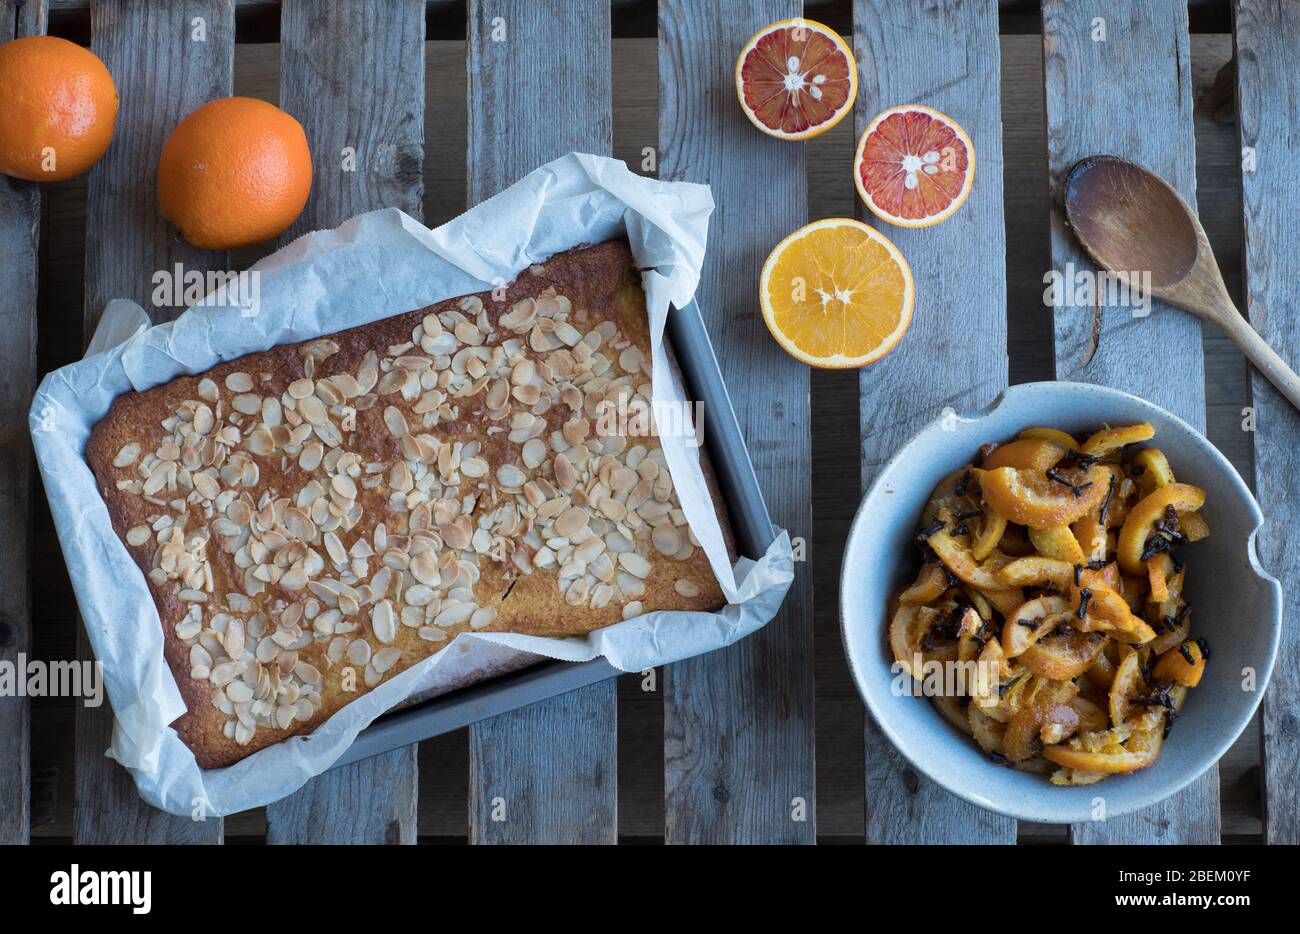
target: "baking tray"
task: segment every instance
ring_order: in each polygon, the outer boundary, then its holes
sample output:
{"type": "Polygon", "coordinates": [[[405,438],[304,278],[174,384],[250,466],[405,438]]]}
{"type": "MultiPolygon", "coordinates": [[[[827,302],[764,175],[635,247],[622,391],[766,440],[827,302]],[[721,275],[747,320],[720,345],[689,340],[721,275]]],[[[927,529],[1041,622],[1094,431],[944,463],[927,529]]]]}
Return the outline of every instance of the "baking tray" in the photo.
{"type": "MultiPolygon", "coordinates": [[[[768,513],[697,302],[669,313],[666,326],[669,344],[682,372],[687,398],[703,403],[703,438],[741,554],[757,559],[765,553],[777,534],[768,513]]],[[[347,752],[331,768],[335,768],[459,729],[473,723],[602,681],[622,673],[602,658],[580,663],[550,661],[464,688],[382,716],[361,732],[347,752]]]]}

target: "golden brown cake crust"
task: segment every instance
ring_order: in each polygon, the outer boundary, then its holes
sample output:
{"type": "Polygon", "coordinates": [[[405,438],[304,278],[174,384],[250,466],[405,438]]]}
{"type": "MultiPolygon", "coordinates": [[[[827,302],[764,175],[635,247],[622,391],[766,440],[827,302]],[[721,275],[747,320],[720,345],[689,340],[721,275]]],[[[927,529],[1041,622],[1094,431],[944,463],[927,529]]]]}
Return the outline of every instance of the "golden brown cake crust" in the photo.
{"type": "MultiPolygon", "coordinates": [[[[95,427],[85,452],[117,533],[145,574],[163,624],[166,657],[189,711],[173,724],[203,768],[225,766],[286,737],[309,732],[357,695],[439,650],[469,628],[553,636],[581,635],[620,620],[634,598],[645,609],[717,610],[725,601],[703,550],[692,545],[655,437],[603,435],[592,404],[649,398],[649,339],[643,292],[626,242],[614,241],[554,256],[500,292],[459,298],[306,342],[255,353],[144,392],[123,394],[95,427]],[[567,487],[556,475],[561,454],[577,476],[567,487]],[[536,421],[514,429],[522,412],[536,421]]],[[[730,549],[730,530],[707,462],[704,468],[730,549]]]]}

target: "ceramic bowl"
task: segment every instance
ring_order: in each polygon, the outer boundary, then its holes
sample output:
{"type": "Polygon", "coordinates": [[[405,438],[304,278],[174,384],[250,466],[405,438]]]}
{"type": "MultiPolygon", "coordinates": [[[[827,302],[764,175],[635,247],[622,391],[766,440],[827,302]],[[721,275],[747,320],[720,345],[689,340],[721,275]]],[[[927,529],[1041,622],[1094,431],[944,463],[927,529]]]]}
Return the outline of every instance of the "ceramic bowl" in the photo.
{"type": "Polygon", "coordinates": [[[884,734],[916,768],[955,795],[990,810],[1024,820],[1061,823],[1087,821],[1094,816],[1094,799],[1103,796],[1107,818],[1145,807],[1179,791],[1215,764],[1248,725],[1267,685],[1279,643],[1283,598],[1278,582],[1263,571],[1255,556],[1254,537],[1264,518],[1246,484],[1223,455],[1193,427],[1154,404],[1113,389],[1082,383],[1046,382],[1011,387],[983,411],[966,417],[949,413],[922,429],[883,467],[858,510],[845,551],[841,581],[842,634],[852,676],[870,712],[884,734]],[[1212,655],[1200,685],[1192,690],[1157,762],[1146,769],[1089,786],[1054,787],[1045,775],[1018,772],[991,761],[972,740],[945,721],[926,698],[896,695],[886,635],[886,601],[896,588],[909,582],[918,567],[913,539],[922,509],[937,482],[973,459],[982,444],[1010,439],[1027,426],[1057,427],[1082,437],[1105,424],[1116,426],[1144,421],[1157,428],[1152,444],[1165,452],[1177,478],[1207,490],[1203,513],[1212,531],[1206,540],[1184,547],[1179,555],[1188,568],[1184,595],[1193,609],[1193,635],[1208,637],[1212,655]]]}

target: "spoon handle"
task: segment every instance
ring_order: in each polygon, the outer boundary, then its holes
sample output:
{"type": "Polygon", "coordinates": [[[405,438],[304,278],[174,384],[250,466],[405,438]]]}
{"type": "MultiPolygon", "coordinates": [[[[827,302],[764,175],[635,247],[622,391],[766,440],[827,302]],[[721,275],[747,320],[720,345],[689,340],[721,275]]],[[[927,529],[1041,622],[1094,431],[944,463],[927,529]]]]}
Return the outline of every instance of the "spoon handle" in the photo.
{"type": "Polygon", "coordinates": [[[1229,336],[1255,367],[1261,373],[1289,400],[1294,407],[1300,410],[1300,377],[1248,323],[1236,313],[1222,323],[1229,336]]]}

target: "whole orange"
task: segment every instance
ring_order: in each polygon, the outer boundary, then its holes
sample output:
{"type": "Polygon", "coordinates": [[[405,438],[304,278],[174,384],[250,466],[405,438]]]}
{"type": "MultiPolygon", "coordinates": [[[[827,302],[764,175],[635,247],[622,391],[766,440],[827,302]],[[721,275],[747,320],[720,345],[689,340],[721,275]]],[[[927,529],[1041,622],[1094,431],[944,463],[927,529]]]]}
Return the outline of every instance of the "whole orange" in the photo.
{"type": "Polygon", "coordinates": [[[112,141],[118,106],[117,90],[107,67],[93,52],[64,39],[45,36],[22,37],[0,46],[0,173],[32,181],[59,181],[83,173],[103,155],[112,141]]]}
{"type": "Polygon", "coordinates": [[[157,174],[162,213],[193,246],[209,249],[230,249],[259,243],[282,233],[300,215],[309,195],[312,178],[311,156],[304,130],[294,117],[267,102],[243,97],[230,97],[206,103],[188,115],[175,129],[164,146],[157,174]]]}

